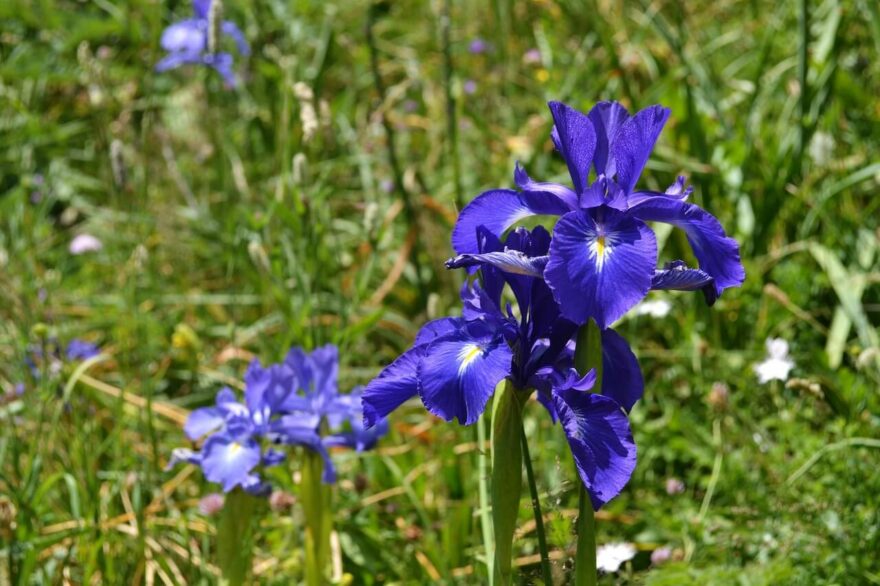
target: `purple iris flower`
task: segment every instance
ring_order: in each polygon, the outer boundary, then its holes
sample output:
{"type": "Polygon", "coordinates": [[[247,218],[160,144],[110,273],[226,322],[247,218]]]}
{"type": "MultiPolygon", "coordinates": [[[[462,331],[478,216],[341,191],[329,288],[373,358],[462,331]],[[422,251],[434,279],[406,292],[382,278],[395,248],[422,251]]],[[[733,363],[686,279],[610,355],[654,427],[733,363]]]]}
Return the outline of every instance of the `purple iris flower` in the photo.
{"type": "Polygon", "coordinates": [[[643,382],[636,358],[623,338],[609,328],[602,333],[604,378],[601,394],[587,392],[595,383],[595,372],[580,377],[574,368],[572,339],[577,326],[562,315],[542,274],[551,245],[549,232],[540,226],[530,232],[523,227],[512,231],[503,245],[495,234],[483,228],[478,229],[477,253],[461,255],[447,262],[448,268],[481,267],[481,283],[465,284],[462,290],[463,317],[437,319],[425,325],[417,335],[414,346],[389,365],[366,388],[363,394],[364,419],[367,427],[381,420],[411,397],[419,396],[428,411],[448,421],[455,419],[466,425],[477,421],[499,382],[506,378],[519,390],[538,390],[538,398],[565,431],[582,480],[597,509],[621,491],[635,467],[636,451],[625,412],[642,396],[643,382]],[[502,291],[507,285],[517,301],[518,317],[509,305],[501,311],[502,291]]]}
{"type": "Polygon", "coordinates": [[[40,378],[41,370],[40,364],[44,359],[48,361],[48,369],[52,374],[61,371],[63,359],[70,361],[81,361],[97,356],[101,353],[100,348],[95,344],[75,338],[70,340],[63,352],[61,343],[54,337],[47,340],[45,346],[45,352],[42,346],[33,345],[28,348],[24,361],[26,365],[35,379],[40,378]]]}
{"type": "Polygon", "coordinates": [[[636,190],[636,184],[670,112],[661,106],[651,106],[631,116],[618,102],[600,102],[586,115],[558,102],[549,102],[555,124],[551,138],[568,165],[574,189],[559,184],[534,182],[518,164],[513,178],[520,190],[498,189],[484,192],[462,210],[453,232],[452,243],[458,254],[478,253],[478,228],[483,227],[497,236],[525,217],[541,214],[562,216],[554,228],[552,242],[542,273],[565,317],[580,325],[592,318],[604,329],[644,298],[650,289],[704,290],[711,304],[726,288],[740,285],[745,278],[737,242],[727,236],[717,218],[686,200],[690,192],[681,177],[663,193],[636,190]],[[679,261],[658,271],[656,238],[646,221],[662,221],[684,230],[701,269],[688,269],[679,261]],[[597,175],[590,183],[591,168],[597,175]]]}
{"type": "Polygon", "coordinates": [[[245,375],[244,403],[238,402],[232,389],[224,388],[218,393],[214,406],[194,410],[187,420],[184,431],[192,441],[210,433],[199,452],[186,449],[175,450],[169,466],[181,461],[200,465],[207,479],[221,484],[225,493],[238,486],[253,494],[267,495],[271,489],[259,476],[258,468],[277,465],[284,460],[285,454],[276,448],[280,445],[303,446],[320,454],[324,461],[323,482],[335,482],[335,469],[327,449],[334,447],[350,447],[359,451],[370,449],[387,430],[387,422],[380,422],[375,428],[367,430],[363,425],[359,389],[347,395],[339,395],[337,384],[338,352],[335,346],[327,345],[309,354],[298,348],[292,349],[283,362],[264,367],[256,360],[251,363],[245,375]]]}
{"type": "Polygon", "coordinates": [[[75,339],[70,340],[66,349],[66,355],[68,360],[85,360],[97,356],[101,353],[97,345],[89,342],[74,338],[75,339]]]}
{"type": "MultiPolygon", "coordinates": [[[[157,63],[155,67],[157,71],[162,72],[187,64],[201,64],[215,69],[224,79],[228,85],[234,87],[237,81],[232,70],[233,58],[230,53],[218,51],[208,46],[210,19],[212,0],[193,0],[194,17],[173,24],[167,27],[161,37],[160,44],[169,54],[157,63]]],[[[219,33],[232,39],[241,55],[249,55],[249,47],[239,27],[231,21],[222,21],[219,26],[219,33]]]]}

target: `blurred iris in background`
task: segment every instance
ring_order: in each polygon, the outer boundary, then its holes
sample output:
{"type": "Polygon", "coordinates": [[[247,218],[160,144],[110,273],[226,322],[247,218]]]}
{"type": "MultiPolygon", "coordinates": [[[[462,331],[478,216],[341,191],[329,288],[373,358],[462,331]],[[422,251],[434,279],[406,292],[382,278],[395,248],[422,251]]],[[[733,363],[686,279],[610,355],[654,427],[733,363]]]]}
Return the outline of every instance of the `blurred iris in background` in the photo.
{"type": "Polygon", "coordinates": [[[249,55],[249,46],[238,26],[230,21],[212,22],[212,8],[215,15],[219,13],[219,6],[215,7],[212,0],[193,0],[194,17],[169,25],[162,34],[160,45],[168,54],[156,64],[156,70],[162,72],[187,64],[198,64],[212,68],[218,72],[229,86],[234,87],[237,83],[232,67],[234,59],[229,52],[221,51],[210,42],[213,35],[215,44],[219,44],[219,38],[225,36],[230,38],[235,42],[238,52],[242,55],[249,55]]]}
{"type": "Polygon", "coordinates": [[[260,477],[259,468],[279,465],[285,458],[285,453],[278,448],[285,445],[302,446],[321,455],[324,461],[323,478],[324,483],[335,482],[335,468],[328,452],[329,447],[347,447],[361,451],[373,447],[378,439],[388,431],[384,421],[368,431],[363,425],[359,389],[347,394],[339,394],[337,385],[338,349],[328,344],[308,354],[299,348],[292,349],[283,362],[264,367],[256,359],[249,367],[245,375],[244,403],[239,402],[231,389],[225,387],[218,392],[214,406],[194,410],[187,420],[184,431],[192,441],[207,436],[200,450],[176,449],[168,467],[182,461],[200,465],[207,480],[221,484],[225,493],[239,487],[252,494],[268,495],[272,488],[260,477]]]}

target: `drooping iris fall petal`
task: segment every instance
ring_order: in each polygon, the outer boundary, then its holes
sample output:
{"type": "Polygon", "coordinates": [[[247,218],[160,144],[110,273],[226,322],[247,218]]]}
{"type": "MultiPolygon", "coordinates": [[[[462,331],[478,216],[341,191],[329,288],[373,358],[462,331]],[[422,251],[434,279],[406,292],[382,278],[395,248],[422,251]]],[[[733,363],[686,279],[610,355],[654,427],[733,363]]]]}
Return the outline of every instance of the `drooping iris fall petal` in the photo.
{"type": "Polygon", "coordinates": [[[620,493],[629,480],[636,465],[636,445],[632,437],[628,419],[616,402],[608,396],[572,389],[554,391],[554,404],[568,441],[580,477],[591,498],[594,509],[598,509],[620,493]]]}

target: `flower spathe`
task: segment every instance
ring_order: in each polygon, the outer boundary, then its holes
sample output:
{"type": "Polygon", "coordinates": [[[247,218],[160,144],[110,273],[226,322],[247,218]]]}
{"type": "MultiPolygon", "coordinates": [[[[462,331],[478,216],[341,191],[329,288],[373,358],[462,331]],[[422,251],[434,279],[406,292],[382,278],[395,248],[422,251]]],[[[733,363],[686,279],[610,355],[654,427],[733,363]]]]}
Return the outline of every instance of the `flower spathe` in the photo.
{"type": "Polygon", "coordinates": [[[636,453],[626,414],[642,394],[643,382],[637,361],[624,339],[611,329],[603,331],[603,370],[607,373],[600,393],[590,393],[596,379],[594,371],[580,377],[573,368],[573,337],[577,327],[563,316],[539,270],[550,248],[550,234],[540,226],[531,231],[517,227],[503,244],[492,232],[481,228],[477,253],[457,256],[446,263],[449,268],[481,267],[481,280],[465,284],[461,294],[465,309],[461,318],[443,318],[427,323],[417,335],[414,346],[389,365],[366,388],[363,394],[365,425],[373,425],[409,399],[418,395],[428,411],[448,421],[455,419],[465,425],[476,422],[501,379],[509,379],[518,390],[537,390],[539,399],[555,421],[560,421],[578,466],[578,472],[597,509],[620,492],[634,470],[636,453]],[[519,317],[508,306],[506,312],[501,312],[502,290],[508,285],[517,301],[519,317]]]}
{"type": "Polygon", "coordinates": [[[225,493],[238,486],[252,494],[267,495],[272,488],[259,477],[259,468],[280,464],[286,457],[277,447],[285,445],[298,445],[314,451],[324,459],[322,480],[326,483],[335,482],[335,469],[327,449],[334,447],[348,447],[361,451],[371,448],[388,429],[384,422],[369,430],[363,427],[359,388],[345,395],[339,393],[337,384],[338,352],[335,346],[327,345],[308,353],[298,348],[292,349],[283,362],[263,367],[257,359],[250,364],[245,375],[244,403],[239,402],[234,392],[226,386],[217,393],[214,406],[194,410],[187,419],[184,430],[192,441],[208,436],[199,452],[186,449],[176,449],[169,466],[184,461],[200,465],[207,480],[221,484],[225,493]]]}
{"type": "Polygon", "coordinates": [[[654,105],[631,115],[620,103],[600,102],[586,115],[556,101],[548,104],[555,124],[551,136],[568,167],[574,189],[559,184],[535,182],[518,164],[513,178],[520,190],[498,189],[484,192],[463,209],[453,231],[452,245],[459,254],[477,254],[477,229],[482,227],[497,236],[525,217],[542,214],[562,216],[554,228],[552,244],[542,273],[565,317],[578,325],[593,319],[604,329],[644,298],[652,288],[714,290],[706,299],[712,303],[726,288],[740,285],[745,278],[737,243],[726,235],[717,218],[686,200],[690,193],[681,177],[663,193],[636,190],[636,184],[671,111],[654,105]],[[700,266],[699,273],[671,275],[690,279],[677,282],[674,278],[656,283],[657,243],[648,221],[664,222],[684,230],[700,266]],[[590,182],[591,169],[597,176],[590,182]]]}
{"type": "MultiPolygon", "coordinates": [[[[227,52],[212,50],[208,45],[212,0],[193,0],[194,17],[169,25],[164,31],[160,40],[160,45],[168,54],[155,65],[156,70],[161,72],[176,68],[185,64],[198,64],[207,66],[217,71],[229,86],[236,86],[236,79],[232,70],[233,56],[227,52]]],[[[219,25],[219,33],[233,39],[240,54],[246,56],[249,52],[249,47],[239,27],[231,21],[222,21],[219,25]]]]}

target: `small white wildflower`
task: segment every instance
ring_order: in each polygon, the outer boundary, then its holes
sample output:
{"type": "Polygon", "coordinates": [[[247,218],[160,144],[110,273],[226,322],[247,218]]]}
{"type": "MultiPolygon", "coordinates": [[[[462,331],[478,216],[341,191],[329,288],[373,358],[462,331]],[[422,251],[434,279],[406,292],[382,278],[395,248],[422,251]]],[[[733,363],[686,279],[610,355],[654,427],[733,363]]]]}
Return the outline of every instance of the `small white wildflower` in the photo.
{"type": "Polygon", "coordinates": [[[758,378],[760,383],[764,384],[772,380],[779,380],[783,381],[787,380],[790,372],[795,366],[794,362],[788,355],[789,347],[788,342],[780,338],[768,338],[766,342],[767,358],[763,361],[755,365],[754,370],[758,378]]]}
{"type": "Polygon", "coordinates": [[[609,573],[617,572],[622,564],[630,560],[635,556],[637,551],[634,545],[630,543],[612,543],[598,547],[596,552],[597,560],[597,569],[604,572],[609,573]]]}
{"type": "Polygon", "coordinates": [[[101,250],[103,246],[101,241],[93,235],[87,234],[80,234],[73,238],[69,245],[69,252],[74,255],[78,255],[101,250]]]}
{"type": "Polygon", "coordinates": [[[831,134],[819,131],[814,134],[810,142],[808,150],[810,157],[815,164],[820,167],[824,167],[828,165],[833,155],[834,146],[834,140],[831,134]]]}
{"type": "Polygon", "coordinates": [[[296,82],[293,86],[293,92],[300,105],[300,119],[302,126],[303,137],[305,142],[309,141],[319,129],[319,121],[314,102],[314,93],[311,87],[303,82],[296,82]]]}
{"type": "Polygon", "coordinates": [[[634,310],[634,315],[647,315],[656,318],[660,318],[664,317],[670,313],[672,306],[669,301],[662,299],[653,299],[655,300],[644,301],[636,306],[634,310]]]}

